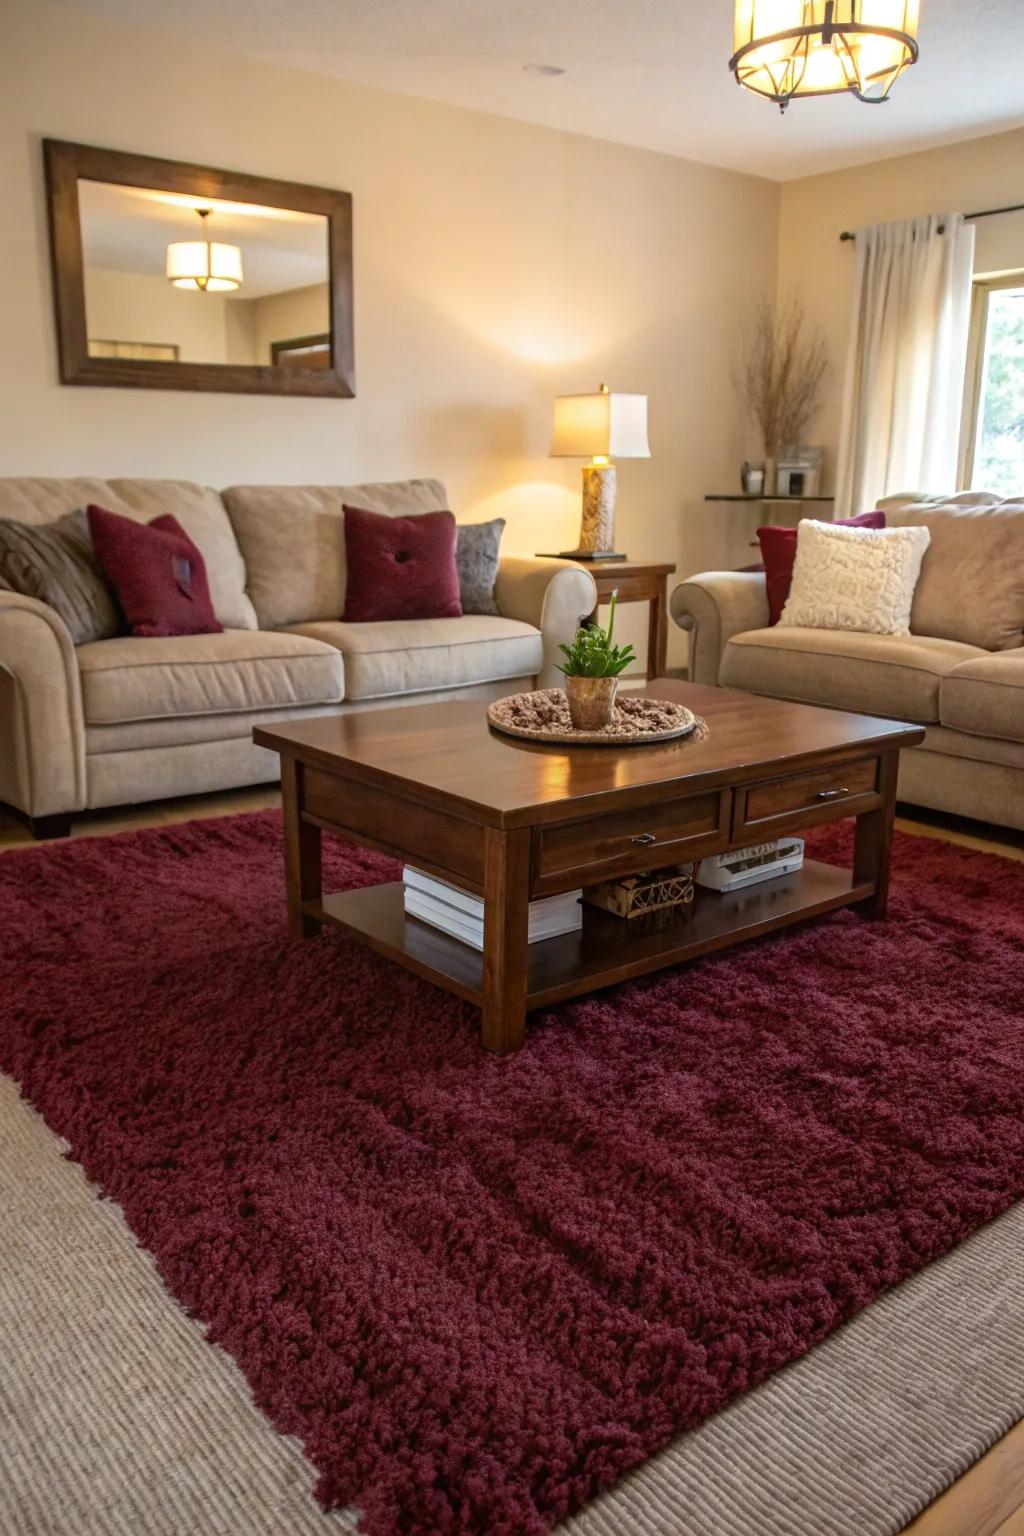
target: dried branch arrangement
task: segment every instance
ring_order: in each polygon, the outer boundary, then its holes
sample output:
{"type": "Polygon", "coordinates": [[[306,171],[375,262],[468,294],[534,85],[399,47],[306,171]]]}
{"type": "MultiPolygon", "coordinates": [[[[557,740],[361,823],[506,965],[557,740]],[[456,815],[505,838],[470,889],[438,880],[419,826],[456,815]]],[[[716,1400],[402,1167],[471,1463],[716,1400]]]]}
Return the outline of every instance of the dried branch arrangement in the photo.
{"type": "Polygon", "coordinates": [[[820,408],[824,378],[828,369],[828,347],[822,336],[805,337],[803,308],[795,300],[777,318],[767,303],[762,303],[756,311],[750,336],[735,376],[736,385],[750,413],[761,430],[766,454],[777,457],[783,446],[796,446],[820,408]]]}

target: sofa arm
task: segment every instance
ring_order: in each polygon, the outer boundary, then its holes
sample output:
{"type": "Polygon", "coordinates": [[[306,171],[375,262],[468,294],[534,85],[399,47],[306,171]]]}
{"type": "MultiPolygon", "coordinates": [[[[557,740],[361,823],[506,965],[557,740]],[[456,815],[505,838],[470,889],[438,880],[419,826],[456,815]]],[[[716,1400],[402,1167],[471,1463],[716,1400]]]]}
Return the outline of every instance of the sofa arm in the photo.
{"type": "Polygon", "coordinates": [[[764,572],[727,571],[698,574],[675,588],[670,600],[670,612],[677,625],[691,635],[690,677],[693,682],[718,685],[720,663],[726,644],[733,635],[766,627],[770,621],[764,572]]]}
{"type": "Polygon", "coordinates": [[[65,813],[86,807],[85,740],[77,659],[71,636],[57,613],[43,602],[0,589],[0,799],[34,817],[65,813]]]}
{"type": "Polygon", "coordinates": [[[597,608],[597,589],[591,572],[573,562],[550,559],[504,558],[500,561],[495,590],[496,601],[503,616],[533,625],[541,631],[543,640],[543,665],[536,684],[542,688],[558,686],[563,678],[554,665],[560,658],[559,645],[571,643],[582,620],[590,616],[597,608]]]}

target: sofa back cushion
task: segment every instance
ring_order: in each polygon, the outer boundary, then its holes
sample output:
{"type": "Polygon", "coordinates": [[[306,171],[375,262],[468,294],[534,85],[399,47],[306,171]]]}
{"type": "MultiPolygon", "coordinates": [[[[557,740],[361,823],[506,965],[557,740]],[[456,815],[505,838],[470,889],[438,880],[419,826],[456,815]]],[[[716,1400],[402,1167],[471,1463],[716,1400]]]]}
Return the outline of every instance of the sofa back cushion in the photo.
{"type": "Polygon", "coordinates": [[[344,525],[344,503],[389,516],[414,515],[448,508],[445,486],[434,480],[412,480],[399,482],[344,486],[235,486],[222,493],[246,565],[249,594],[261,629],[340,618],[345,609],[347,585],[344,525]]]}
{"type": "Polygon", "coordinates": [[[948,498],[917,496],[891,497],[878,503],[890,526],[925,526],[932,534],[914,597],[911,625],[914,634],[957,640],[994,652],[1024,645],[1024,499],[1008,501],[983,493],[966,493],[948,498]]]}
{"type": "Polygon", "coordinates": [[[121,479],[0,477],[0,517],[35,524],[52,522],[69,512],[96,504],[145,524],[158,516],[172,514],[202,553],[217,621],[228,629],[256,629],[256,615],[245,591],[245,566],[224,505],[217,491],[187,481],[121,479]]]}

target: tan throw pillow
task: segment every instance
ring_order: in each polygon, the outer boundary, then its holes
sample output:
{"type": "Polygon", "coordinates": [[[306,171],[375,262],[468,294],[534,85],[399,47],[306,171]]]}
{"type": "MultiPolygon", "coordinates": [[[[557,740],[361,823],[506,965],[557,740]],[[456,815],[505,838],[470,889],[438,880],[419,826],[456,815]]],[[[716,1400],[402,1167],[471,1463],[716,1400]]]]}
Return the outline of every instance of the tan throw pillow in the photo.
{"type": "Polygon", "coordinates": [[[76,645],[109,638],[127,631],[115,598],[95,556],[85,509],[79,509],[49,523],[31,525],[12,519],[0,520],[0,586],[47,604],[59,614],[76,645]]]}
{"type": "Polygon", "coordinates": [[[873,530],[805,520],[799,524],[797,551],[791,590],[778,627],[802,627],[897,635],[909,635],[914,592],[931,535],[926,527],[873,530]]]}

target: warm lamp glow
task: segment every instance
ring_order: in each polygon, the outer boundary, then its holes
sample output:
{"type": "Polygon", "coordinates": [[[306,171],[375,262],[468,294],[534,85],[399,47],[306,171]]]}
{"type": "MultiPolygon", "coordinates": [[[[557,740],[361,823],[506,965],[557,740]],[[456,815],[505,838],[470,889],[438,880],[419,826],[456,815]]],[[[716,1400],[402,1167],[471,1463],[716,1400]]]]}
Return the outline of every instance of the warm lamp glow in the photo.
{"type": "Polygon", "coordinates": [[[866,103],[885,101],[895,81],[918,57],[919,0],[736,0],[734,54],[729,65],[741,86],[777,102],[784,109],[793,97],[849,92],[866,103]]]}
{"type": "Polygon", "coordinates": [[[173,286],[183,289],[193,289],[211,293],[232,291],[241,286],[243,280],[242,255],[238,246],[210,241],[206,232],[210,209],[196,209],[197,214],[203,222],[204,238],[197,241],[180,241],[169,244],[167,250],[166,275],[173,286]]]}

